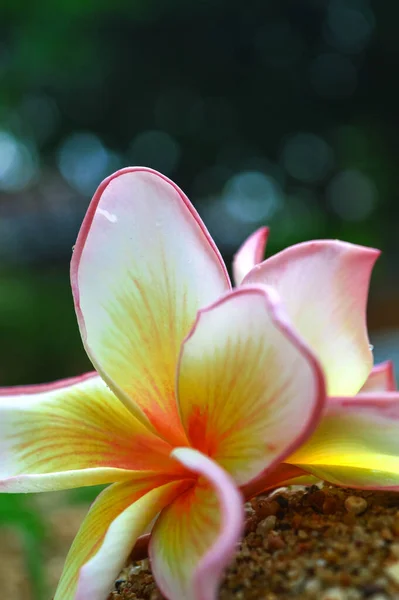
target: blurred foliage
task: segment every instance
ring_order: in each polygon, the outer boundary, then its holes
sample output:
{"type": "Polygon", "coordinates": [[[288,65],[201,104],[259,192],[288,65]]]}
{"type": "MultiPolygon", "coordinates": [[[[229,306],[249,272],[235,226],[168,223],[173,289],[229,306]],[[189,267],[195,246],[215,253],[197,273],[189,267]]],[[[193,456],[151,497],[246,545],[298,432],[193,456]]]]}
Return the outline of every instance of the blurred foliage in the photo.
{"type": "Polygon", "coordinates": [[[69,495],[69,499],[71,504],[92,503],[106,486],[93,486],[91,487],[86,487],[75,489],[70,491],[69,495]]]}
{"type": "Polygon", "coordinates": [[[24,383],[45,381],[50,377],[56,379],[91,369],[81,343],[74,312],[67,269],[59,270],[30,270],[16,269],[11,272],[0,273],[0,344],[3,349],[0,367],[0,377],[2,384],[19,382],[24,383]]]}
{"type": "Polygon", "coordinates": [[[43,545],[46,529],[45,524],[37,511],[33,509],[29,502],[29,496],[17,494],[0,494],[0,528],[5,525],[10,525],[15,527],[22,537],[24,552],[24,559],[27,573],[30,578],[33,592],[34,600],[45,600],[48,596],[46,589],[43,564],[43,545]]]}

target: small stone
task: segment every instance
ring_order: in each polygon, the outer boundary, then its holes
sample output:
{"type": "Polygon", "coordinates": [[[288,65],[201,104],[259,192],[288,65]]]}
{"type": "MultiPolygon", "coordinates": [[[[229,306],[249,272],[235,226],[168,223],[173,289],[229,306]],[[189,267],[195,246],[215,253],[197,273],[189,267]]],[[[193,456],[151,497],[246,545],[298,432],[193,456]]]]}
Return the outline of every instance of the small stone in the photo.
{"type": "Polygon", "coordinates": [[[258,499],[254,499],[252,505],[258,515],[262,520],[268,516],[272,515],[276,515],[280,508],[279,504],[275,500],[269,501],[270,500],[264,501],[265,500],[258,501],[258,499]]]}
{"type": "Polygon", "coordinates": [[[360,600],[363,598],[358,590],[352,587],[346,590],[346,600],[360,600]]]}
{"type": "Polygon", "coordinates": [[[261,536],[257,535],[254,533],[250,533],[247,537],[246,541],[249,548],[256,548],[261,546],[262,544],[262,540],[261,536]]]}
{"type": "Polygon", "coordinates": [[[357,542],[367,542],[368,539],[368,535],[363,526],[355,525],[353,529],[353,539],[357,542]]]}
{"type": "Polygon", "coordinates": [[[246,503],[244,507],[245,515],[246,518],[254,516],[256,514],[254,509],[250,503],[248,503],[250,502],[246,503]]]}
{"type": "Polygon", "coordinates": [[[331,588],[327,590],[320,596],[321,600],[346,600],[346,593],[342,590],[339,588],[331,588]]]}
{"type": "Polygon", "coordinates": [[[274,529],[277,520],[275,515],[270,515],[261,521],[260,521],[256,529],[256,533],[259,535],[263,535],[268,532],[274,529]]]}
{"type": "Polygon", "coordinates": [[[142,567],[141,563],[136,564],[138,565],[134,565],[130,567],[129,571],[129,575],[134,575],[142,571],[142,567]]]}
{"type": "Polygon", "coordinates": [[[386,574],[397,584],[399,584],[399,561],[398,561],[386,567],[385,570],[386,574]]]}
{"type": "Polygon", "coordinates": [[[252,532],[256,532],[255,531],[257,527],[257,522],[256,518],[252,517],[250,517],[246,519],[245,524],[245,530],[244,528],[245,535],[247,535],[252,532]]]}
{"type": "Polygon", "coordinates": [[[357,496],[350,496],[345,499],[345,503],[344,503],[346,510],[350,513],[357,515],[364,513],[368,506],[367,502],[364,498],[357,496]]]}
{"type": "Polygon", "coordinates": [[[319,512],[323,511],[323,505],[325,501],[325,494],[323,491],[319,490],[308,495],[308,502],[312,508],[319,512]]]}
{"type": "Polygon", "coordinates": [[[306,531],[302,530],[302,529],[298,531],[298,538],[302,539],[306,539],[308,538],[308,534],[306,533],[307,532],[306,531]]]}
{"type": "Polygon", "coordinates": [[[381,535],[383,539],[389,541],[393,540],[393,536],[391,531],[388,527],[384,527],[381,532],[381,535]]]}
{"type": "Polygon", "coordinates": [[[321,585],[319,580],[315,579],[309,579],[305,584],[304,589],[305,593],[312,597],[318,597],[321,589],[321,585]]]}
{"type": "Polygon", "coordinates": [[[337,510],[337,502],[333,497],[329,496],[325,499],[322,508],[323,513],[327,515],[331,514],[335,514],[337,510]]]}
{"type": "Polygon", "coordinates": [[[280,536],[275,534],[276,533],[269,533],[267,538],[268,544],[268,548],[271,550],[278,550],[284,547],[285,546],[285,542],[284,541],[280,536]]]}
{"type": "Polygon", "coordinates": [[[292,519],[292,528],[294,529],[298,529],[303,519],[302,515],[301,515],[297,513],[297,514],[294,515],[292,519]]]}

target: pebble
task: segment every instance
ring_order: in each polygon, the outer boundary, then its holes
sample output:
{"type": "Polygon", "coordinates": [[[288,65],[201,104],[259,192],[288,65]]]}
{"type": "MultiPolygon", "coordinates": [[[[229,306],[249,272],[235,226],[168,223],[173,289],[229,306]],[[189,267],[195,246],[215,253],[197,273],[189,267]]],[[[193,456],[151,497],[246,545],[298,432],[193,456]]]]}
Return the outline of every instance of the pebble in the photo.
{"type": "Polygon", "coordinates": [[[307,501],[311,506],[320,512],[324,511],[323,510],[323,506],[325,502],[325,494],[322,490],[318,490],[308,495],[307,501]]]}
{"type": "Polygon", "coordinates": [[[319,597],[319,594],[321,590],[321,584],[319,580],[315,579],[309,579],[305,584],[304,589],[305,593],[306,593],[310,596],[319,597]]]}
{"type": "Polygon", "coordinates": [[[365,512],[368,506],[367,502],[364,498],[356,496],[350,496],[345,499],[344,505],[347,511],[352,514],[359,515],[365,512]]]}
{"type": "Polygon", "coordinates": [[[280,507],[276,501],[262,500],[264,501],[258,501],[258,499],[254,499],[251,503],[253,508],[254,508],[261,518],[265,518],[271,515],[276,515],[280,507]]]}
{"type": "Polygon", "coordinates": [[[262,535],[274,529],[277,520],[275,515],[271,515],[260,521],[256,529],[256,533],[259,535],[262,535]]]}
{"type": "Polygon", "coordinates": [[[399,584],[399,561],[398,561],[386,567],[385,570],[386,574],[397,584],[399,584]]]}
{"type": "Polygon", "coordinates": [[[298,534],[299,539],[306,539],[308,538],[308,534],[304,530],[300,530],[299,529],[298,534]]]}
{"type": "Polygon", "coordinates": [[[362,600],[364,597],[358,590],[352,587],[347,590],[347,593],[346,600],[362,600]]]}
{"type": "Polygon", "coordinates": [[[278,550],[284,547],[285,546],[285,542],[284,541],[280,536],[276,534],[271,532],[272,533],[269,533],[267,538],[268,548],[271,550],[278,550]]]}
{"type": "Polygon", "coordinates": [[[347,597],[345,592],[339,588],[331,588],[323,592],[323,593],[320,597],[321,600],[346,600],[347,597]]]}
{"type": "Polygon", "coordinates": [[[337,502],[334,498],[330,497],[327,497],[324,502],[322,508],[324,514],[334,514],[337,510],[337,502]]]}

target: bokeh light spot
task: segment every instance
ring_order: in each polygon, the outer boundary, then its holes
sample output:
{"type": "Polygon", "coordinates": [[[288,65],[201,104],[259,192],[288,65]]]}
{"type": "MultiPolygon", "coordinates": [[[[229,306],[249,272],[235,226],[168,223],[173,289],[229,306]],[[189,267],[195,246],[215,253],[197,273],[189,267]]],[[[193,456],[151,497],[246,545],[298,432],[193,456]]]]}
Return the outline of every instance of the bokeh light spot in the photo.
{"type": "Polygon", "coordinates": [[[223,191],[223,197],[228,211],[237,219],[243,222],[252,223],[257,223],[271,218],[281,206],[283,202],[283,197],[281,189],[277,182],[272,177],[260,172],[254,171],[244,171],[233,176],[225,185],[223,191]]]}
{"type": "Polygon", "coordinates": [[[98,137],[92,133],[84,132],[75,133],[66,138],[58,150],[57,160],[59,169],[62,175],[71,186],[84,195],[91,195],[95,190],[100,181],[108,174],[110,160],[111,156],[106,148],[98,137]]]}
{"type": "Polygon", "coordinates": [[[375,25],[375,21],[373,13],[368,7],[360,6],[349,6],[341,0],[332,0],[329,5],[327,16],[327,26],[325,29],[325,40],[339,50],[346,52],[351,52],[356,53],[362,51],[370,40],[375,25]]]}
{"type": "Polygon", "coordinates": [[[281,156],[282,163],[289,174],[293,177],[304,182],[318,182],[323,180],[332,168],[333,164],[333,152],[330,146],[319,136],[309,133],[298,133],[289,137],[285,142],[282,149],[281,156]]]}
{"type": "Polygon", "coordinates": [[[332,207],[339,216],[344,219],[350,221],[360,221],[366,219],[373,211],[376,205],[378,196],[376,188],[372,180],[360,171],[353,169],[340,172],[336,175],[331,182],[327,190],[327,197],[332,207]]]}
{"type": "Polygon", "coordinates": [[[30,185],[38,174],[38,159],[36,149],[30,144],[24,143],[18,139],[11,133],[4,130],[0,132],[0,189],[11,192],[16,192],[22,190],[30,185]]]}

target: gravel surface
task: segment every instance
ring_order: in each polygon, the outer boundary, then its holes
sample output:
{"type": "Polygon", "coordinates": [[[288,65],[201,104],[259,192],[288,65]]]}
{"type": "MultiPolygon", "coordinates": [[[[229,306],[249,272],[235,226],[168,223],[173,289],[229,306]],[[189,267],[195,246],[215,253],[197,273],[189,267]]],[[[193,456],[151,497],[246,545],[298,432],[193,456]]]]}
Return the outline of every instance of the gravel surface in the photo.
{"type": "MultiPolygon", "coordinates": [[[[327,486],[313,487],[293,490],[284,489],[268,497],[257,497],[245,506],[247,514],[245,536],[238,549],[236,559],[227,571],[219,593],[220,600],[250,600],[254,599],[271,600],[289,599],[330,600],[399,600],[399,494],[352,490],[327,486]]],[[[153,580],[148,560],[131,563],[122,571],[108,600],[159,600],[163,598],[153,580]]]]}

